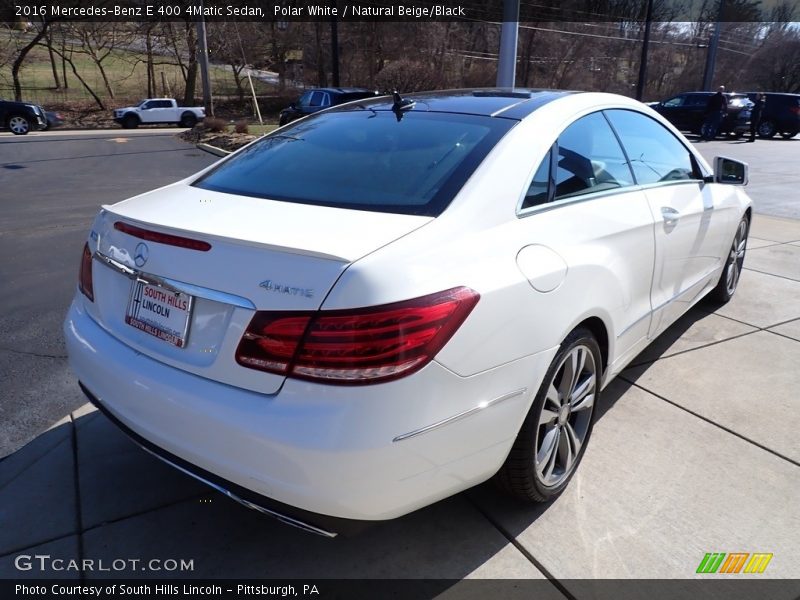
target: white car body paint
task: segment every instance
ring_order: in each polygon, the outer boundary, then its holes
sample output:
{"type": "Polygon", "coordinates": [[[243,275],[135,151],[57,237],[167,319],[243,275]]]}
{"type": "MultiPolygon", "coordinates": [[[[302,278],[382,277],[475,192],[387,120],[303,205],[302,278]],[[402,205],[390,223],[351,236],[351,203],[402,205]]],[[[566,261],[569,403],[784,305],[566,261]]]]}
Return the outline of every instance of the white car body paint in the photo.
{"type": "MultiPolygon", "coordinates": [[[[613,95],[588,93],[562,96],[530,113],[498,142],[439,218],[286,203],[209,191],[189,185],[197,176],[103,209],[95,221],[89,250],[107,255],[132,256],[138,240],[113,228],[116,221],[211,242],[213,249],[205,254],[157,244],[143,270],[196,289],[188,346],[180,349],[126,325],[123,318],[132,283],[121,273],[94,260],[94,303],[78,292],[64,324],[71,366],[83,384],[124,426],[166,451],[221,478],[285,504],[318,514],[351,519],[378,520],[400,516],[490,478],[502,465],[560,343],[579,323],[595,318],[606,331],[604,386],[657,335],[716,285],[738,223],[751,203],[741,188],[699,181],[630,186],[613,193],[588,194],[520,212],[519,206],[536,168],[562,131],[580,117],[605,109],[621,108],[644,113],[684,140],[666,120],[639,102],[613,95]],[[330,310],[360,308],[406,300],[464,285],[480,294],[479,302],[435,359],[419,371],[391,382],[353,387],[321,384],[245,368],[234,360],[235,349],[256,310],[330,310]],[[283,289],[314,290],[310,295],[277,292],[260,285],[267,279],[283,289]]],[[[712,169],[687,142],[687,149],[707,175],[712,169]]]]}

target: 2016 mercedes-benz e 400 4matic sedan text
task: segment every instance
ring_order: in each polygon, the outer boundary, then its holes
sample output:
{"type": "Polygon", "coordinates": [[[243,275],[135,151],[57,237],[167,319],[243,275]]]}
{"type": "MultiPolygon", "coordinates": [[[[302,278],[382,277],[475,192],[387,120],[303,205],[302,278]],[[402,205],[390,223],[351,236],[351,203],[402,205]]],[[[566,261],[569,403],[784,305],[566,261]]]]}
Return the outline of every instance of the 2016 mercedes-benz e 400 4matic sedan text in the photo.
{"type": "Polygon", "coordinates": [[[493,477],[513,494],[535,501],[549,501],[564,490],[587,448],[601,390],[641,350],[705,294],[726,302],[736,290],[745,252],[752,203],[739,185],[747,183],[746,164],[718,157],[713,170],[669,123],[645,105],[617,95],[523,90],[463,90],[357,100],[285,126],[188,179],[100,210],[83,249],[78,289],[64,325],[71,365],[88,397],[137,442],[167,461],[250,506],[306,529],[331,536],[360,523],[397,517],[493,477]]]}

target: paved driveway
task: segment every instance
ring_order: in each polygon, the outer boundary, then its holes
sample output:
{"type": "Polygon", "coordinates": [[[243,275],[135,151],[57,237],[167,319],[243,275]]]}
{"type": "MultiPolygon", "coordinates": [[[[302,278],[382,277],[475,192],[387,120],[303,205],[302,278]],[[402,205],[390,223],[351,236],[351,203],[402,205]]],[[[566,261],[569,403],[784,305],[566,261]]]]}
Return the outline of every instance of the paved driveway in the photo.
{"type": "MultiPolygon", "coordinates": [[[[487,484],[397,520],[379,525],[357,537],[329,541],[286,527],[239,506],[156,461],[125,438],[103,416],[85,406],[73,412],[0,465],[0,577],[84,577],[87,581],[110,575],[103,572],[19,572],[13,562],[20,553],[94,559],[193,559],[194,572],[144,572],[130,568],[113,575],[261,578],[421,578],[459,580],[466,578],[552,579],[547,590],[551,597],[594,597],[578,578],[690,578],[707,552],[766,552],[774,555],[762,578],[800,578],[800,447],[796,433],[800,427],[800,258],[800,221],[756,215],[740,287],[734,300],[724,307],[702,303],[672,327],[607,389],[590,445],[581,466],[564,495],[550,505],[532,507],[513,501],[487,484]]],[[[791,584],[784,598],[800,595],[800,584],[791,584]]]]}

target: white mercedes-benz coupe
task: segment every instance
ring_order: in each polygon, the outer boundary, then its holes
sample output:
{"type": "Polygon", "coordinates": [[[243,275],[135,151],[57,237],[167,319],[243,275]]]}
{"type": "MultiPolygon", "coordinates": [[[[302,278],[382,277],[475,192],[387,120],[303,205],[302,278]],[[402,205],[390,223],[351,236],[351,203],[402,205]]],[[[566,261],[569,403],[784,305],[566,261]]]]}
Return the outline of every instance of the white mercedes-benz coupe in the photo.
{"type": "Polygon", "coordinates": [[[535,501],[550,501],[564,490],[586,450],[601,390],[654,338],[708,293],[724,303],[735,293],[744,258],[751,210],[745,164],[719,157],[713,169],[673,126],[644,104],[612,94],[525,90],[458,90],[363,100],[326,110],[281,128],[189,178],[100,210],[84,247],[77,292],[64,324],[70,363],[89,399],[137,442],[167,462],[251,507],[312,532],[333,536],[363,522],[395,518],[492,478],[514,494],[535,501]]]}

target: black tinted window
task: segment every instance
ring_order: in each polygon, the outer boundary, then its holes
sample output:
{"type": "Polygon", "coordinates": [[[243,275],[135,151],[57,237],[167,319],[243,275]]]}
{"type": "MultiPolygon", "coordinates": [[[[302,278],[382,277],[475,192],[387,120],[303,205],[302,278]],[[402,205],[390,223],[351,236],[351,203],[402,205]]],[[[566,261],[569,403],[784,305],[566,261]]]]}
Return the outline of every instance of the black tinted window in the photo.
{"type": "Polygon", "coordinates": [[[648,184],[668,181],[693,179],[693,167],[689,151],[672,133],[650,117],[629,110],[608,110],[606,114],[617,132],[627,153],[639,184],[648,184]]]}
{"type": "Polygon", "coordinates": [[[313,92],[310,101],[310,106],[315,107],[323,105],[323,99],[325,95],[323,92],[313,92]]]}
{"type": "Polygon", "coordinates": [[[549,192],[550,176],[552,157],[552,150],[550,150],[542,161],[532,179],[522,204],[522,209],[528,208],[548,202],[549,192]]]}
{"type": "Polygon", "coordinates": [[[359,110],[350,112],[324,113],[297,123],[250,146],[193,184],[206,189],[254,197],[339,207],[414,214],[437,215],[446,207],[473,171],[504,133],[514,125],[514,121],[475,116],[407,111],[399,122],[392,111],[359,110]]]}
{"type": "Polygon", "coordinates": [[[298,105],[301,106],[308,106],[312,96],[312,92],[307,92],[302,95],[298,101],[298,105]]]}
{"type": "Polygon", "coordinates": [[[558,157],[556,175],[555,199],[632,185],[633,178],[619,143],[603,115],[598,112],[582,118],[568,127],[558,138],[558,157]]]}

